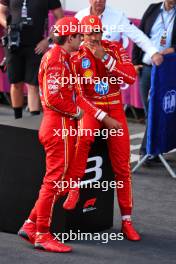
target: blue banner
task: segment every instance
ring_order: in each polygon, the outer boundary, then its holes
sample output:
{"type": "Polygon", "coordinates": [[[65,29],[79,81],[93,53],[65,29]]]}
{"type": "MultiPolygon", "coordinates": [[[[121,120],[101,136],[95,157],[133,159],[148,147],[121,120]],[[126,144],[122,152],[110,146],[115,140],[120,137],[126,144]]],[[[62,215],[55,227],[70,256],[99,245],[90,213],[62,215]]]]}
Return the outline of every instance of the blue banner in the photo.
{"type": "Polygon", "coordinates": [[[164,57],[164,62],[159,66],[153,66],[151,78],[151,86],[149,104],[148,118],[147,141],[147,153],[149,154],[156,155],[168,152],[176,148],[176,53],[172,54],[169,54],[164,57]]]}

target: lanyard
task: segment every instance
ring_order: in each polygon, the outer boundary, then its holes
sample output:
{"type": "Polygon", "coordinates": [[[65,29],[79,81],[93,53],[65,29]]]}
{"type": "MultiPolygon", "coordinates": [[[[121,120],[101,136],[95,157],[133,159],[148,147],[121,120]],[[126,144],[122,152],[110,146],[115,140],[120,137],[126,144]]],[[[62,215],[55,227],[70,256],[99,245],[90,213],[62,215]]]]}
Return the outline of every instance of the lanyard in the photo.
{"type": "Polygon", "coordinates": [[[22,5],[21,14],[22,19],[23,18],[27,18],[27,0],[24,0],[22,5]]]}
{"type": "Polygon", "coordinates": [[[165,11],[162,11],[161,13],[162,21],[164,29],[164,31],[168,32],[167,31],[167,29],[171,23],[174,18],[175,18],[176,14],[176,7],[175,10],[171,18],[170,18],[167,28],[164,20],[163,12],[165,11]]]}

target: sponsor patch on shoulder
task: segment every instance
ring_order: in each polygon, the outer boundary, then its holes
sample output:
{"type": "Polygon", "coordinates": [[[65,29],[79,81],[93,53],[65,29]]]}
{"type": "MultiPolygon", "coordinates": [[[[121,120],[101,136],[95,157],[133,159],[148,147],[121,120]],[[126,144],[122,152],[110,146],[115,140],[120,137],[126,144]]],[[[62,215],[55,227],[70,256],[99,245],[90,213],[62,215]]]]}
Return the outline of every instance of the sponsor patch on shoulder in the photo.
{"type": "Polygon", "coordinates": [[[87,58],[83,58],[82,61],[82,68],[84,69],[88,69],[91,65],[91,63],[89,59],[87,58]]]}

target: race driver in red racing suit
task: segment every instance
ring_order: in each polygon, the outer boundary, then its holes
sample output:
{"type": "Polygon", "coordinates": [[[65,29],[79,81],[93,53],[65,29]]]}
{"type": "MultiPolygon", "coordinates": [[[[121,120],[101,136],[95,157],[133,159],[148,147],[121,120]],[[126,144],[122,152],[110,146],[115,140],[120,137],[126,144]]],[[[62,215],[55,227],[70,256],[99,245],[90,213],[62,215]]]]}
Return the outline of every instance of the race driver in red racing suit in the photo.
{"type": "MultiPolygon", "coordinates": [[[[117,188],[117,192],[118,200],[122,216],[122,230],[126,238],[130,240],[140,240],[140,236],[135,230],[132,224],[131,218],[132,206],[132,190],[131,183],[130,160],[130,146],[128,129],[126,119],[123,108],[120,90],[118,83],[119,77],[121,77],[125,83],[132,84],[135,82],[136,72],[127,53],[119,42],[102,41],[102,27],[101,20],[95,16],[85,16],[81,22],[85,29],[84,34],[84,42],[77,53],[72,58],[72,65],[74,72],[77,77],[85,77],[87,81],[82,84],[77,84],[77,103],[85,112],[84,116],[79,122],[79,130],[91,129],[92,131],[105,127],[109,129],[123,129],[123,136],[114,136],[109,135],[107,142],[111,161],[116,181],[123,181],[123,188],[117,188]],[[97,84],[90,81],[99,76],[101,81],[104,77],[108,77],[108,83],[102,81],[97,84]],[[112,77],[118,78],[114,84],[112,77]]],[[[94,133],[87,135],[82,134],[78,139],[76,147],[76,151],[70,167],[67,172],[66,179],[72,178],[73,181],[83,177],[86,168],[89,151],[94,140],[94,133]]],[[[70,189],[68,196],[64,204],[64,208],[69,210],[75,207],[79,197],[79,187],[70,189]]]]}
{"type": "Polygon", "coordinates": [[[75,144],[75,137],[67,135],[69,136],[62,137],[61,130],[63,129],[76,128],[76,123],[75,119],[81,118],[83,111],[74,103],[73,98],[74,87],[71,83],[65,84],[62,83],[62,76],[69,80],[71,72],[70,66],[69,64],[70,52],[78,50],[81,42],[81,36],[78,32],[79,26],[79,22],[76,18],[64,17],[56,22],[56,29],[62,26],[68,26],[68,32],[55,31],[56,43],[44,56],[41,63],[39,73],[40,95],[44,114],[39,133],[39,138],[44,147],[46,154],[46,171],[40,191],[38,199],[28,219],[21,228],[18,233],[21,237],[27,239],[34,244],[35,248],[55,252],[69,252],[72,250],[70,246],[67,246],[56,239],[49,233],[53,208],[55,203],[61,195],[60,189],[54,187],[54,182],[62,181],[64,179],[66,171],[69,165],[71,157],[73,156],[75,144]],[[69,28],[71,24],[77,26],[77,31],[71,32],[69,28]]]}

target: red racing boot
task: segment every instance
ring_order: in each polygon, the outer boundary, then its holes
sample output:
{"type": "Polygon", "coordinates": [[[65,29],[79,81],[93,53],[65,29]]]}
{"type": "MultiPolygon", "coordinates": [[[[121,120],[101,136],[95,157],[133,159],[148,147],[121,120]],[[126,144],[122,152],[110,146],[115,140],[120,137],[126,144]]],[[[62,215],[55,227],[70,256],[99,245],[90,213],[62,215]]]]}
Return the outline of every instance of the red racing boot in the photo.
{"type": "Polygon", "coordinates": [[[122,220],[122,228],[121,230],[124,236],[124,238],[125,238],[132,241],[137,241],[141,240],[141,237],[140,236],[135,229],[132,224],[132,221],[130,220],[122,220]]]}
{"type": "Polygon", "coordinates": [[[18,232],[18,234],[22,239],[26,240],[26,241],[31,243],[34,244],[36,233],[36,224],[32,222],[28,223],[26,220],[25,222],[18,232]]]}
{"type": "Polygon", "coordinates": [[[75,189],[70,189],[69,193],[68,194],[67,198],[64,203],[63,206],[63,208],[67,210],[71,210],[75,209],[76,206],[79,200],[80,195],[79,192],[79,188],[73,188],[75,189]]]}
{"type": "Polygon", "coordinates": [[[35,249],[43,250],[45,251],[59,253],[65,253],[73,251],[71,247],[66,245],[63,243],[62,243],[48,232],[49,233],[40,234],[42,233],[36,234],[35,244],[34,245],[35,249]]]}

